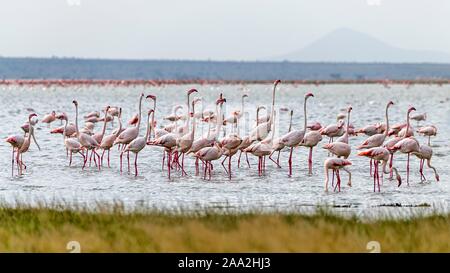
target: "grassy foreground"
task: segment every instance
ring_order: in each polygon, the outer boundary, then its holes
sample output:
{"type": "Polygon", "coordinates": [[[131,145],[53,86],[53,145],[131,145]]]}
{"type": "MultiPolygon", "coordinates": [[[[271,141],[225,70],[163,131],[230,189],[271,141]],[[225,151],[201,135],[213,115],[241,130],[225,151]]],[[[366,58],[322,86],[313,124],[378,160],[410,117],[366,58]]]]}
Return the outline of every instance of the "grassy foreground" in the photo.
{"type": "Polygon", "coordinates": [[[204,212],[200,214],[171,214],[159,212],[141,212],[125,213],[121,210],[89,212],[51,208],[14,208],[0,207],[0,252],[68,252],[66,246],[69,241],[78,241],[81,246],[81,252],[368,252],[366,246],[369,241],[378,241],[381,245],[381,252],[450,252],[450,216],[430,216],[398,221],[394,220],[379,220],[371,222],[362,222],[355,218],[342,218],[319,210],[315,215],[275,214],[266,214],[256,213],[240,214],[204,212]]]}

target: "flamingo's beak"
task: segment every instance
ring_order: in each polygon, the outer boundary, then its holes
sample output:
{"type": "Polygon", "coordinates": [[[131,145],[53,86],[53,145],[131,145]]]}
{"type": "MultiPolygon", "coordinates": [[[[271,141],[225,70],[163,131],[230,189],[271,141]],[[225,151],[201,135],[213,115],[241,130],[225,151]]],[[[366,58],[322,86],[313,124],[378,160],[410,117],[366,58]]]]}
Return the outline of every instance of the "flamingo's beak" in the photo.
{"type": "Polygon", "coordinates": [[[274,84],[275,85],[279,85],[277,84],[281,83],[281,79],[280,81],[279,79],[275,81],[274,84]]]}
{"type": "Polygon", "coordinates": [[[145,98],[151,98],[152,100],[156,100],[156,96],[154,95],[149,95],[145,98]]]}
{"type": "Polygon", "coordinates": [[[309,92],[311,93],[307,93],[305,96],[306,98],[310,97],[314,97],[313,93],[309,92]]]}

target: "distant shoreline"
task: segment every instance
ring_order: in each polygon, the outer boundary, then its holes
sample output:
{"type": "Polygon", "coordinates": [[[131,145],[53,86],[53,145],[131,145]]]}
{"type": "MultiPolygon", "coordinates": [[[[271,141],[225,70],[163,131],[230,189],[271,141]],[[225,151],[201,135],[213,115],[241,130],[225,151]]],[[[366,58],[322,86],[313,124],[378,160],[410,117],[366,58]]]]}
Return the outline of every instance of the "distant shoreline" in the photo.
{"type": "MultiPolygon", "coordinates": [[[[146,80],[137,80],[133,79],[127,80],[121,80],[113,79],[109,80],[99,79],[4,79],[0,81],[0,86],[13,86],[17,85],[21,86],[60,86],[60,87],[77,85],[82,86],[94,85],[103,86],[129,86],[144,85],[142,86],[179,85],[193,84],[202,85],[235,85],[258,84],[271,84],[274,80],[203,80],[199,79],[175,80],[154,80],[150,79],[146,80]]],[[[394,84],[395,85],[439,85],[450,84],[450,79],[426,79],[400,80],[374,79],[372,80],[284,80],[283,83],[297,85],[315,85],[338,84],[379,84],[387,86],[394,84]]]]}

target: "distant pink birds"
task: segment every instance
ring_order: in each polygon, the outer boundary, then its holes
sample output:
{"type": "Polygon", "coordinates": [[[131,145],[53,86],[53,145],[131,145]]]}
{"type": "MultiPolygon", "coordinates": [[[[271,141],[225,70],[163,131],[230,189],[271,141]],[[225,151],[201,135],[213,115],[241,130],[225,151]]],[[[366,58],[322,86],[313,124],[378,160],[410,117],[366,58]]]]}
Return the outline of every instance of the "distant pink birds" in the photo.
{"type": "Polygon", "coordinates": [[[333,170],[333,179],[334,177],[334,173],[336,173],[337,178],[337,182],[335,187],[334,190],[338,189],[339,192],[340,190],[340,179],[339,170],[343,170],[348,173],[349,177],[348,184],[346,184],[350,187],[352,186],[351,179],[351,173],[349,169],[348,170],[348,166],[352,165],[352,164],[349,160],[340,158],[329,158],[324,161],[325,178],[325,192],[328,192],[329,174],[329,169],[333,170]]]}

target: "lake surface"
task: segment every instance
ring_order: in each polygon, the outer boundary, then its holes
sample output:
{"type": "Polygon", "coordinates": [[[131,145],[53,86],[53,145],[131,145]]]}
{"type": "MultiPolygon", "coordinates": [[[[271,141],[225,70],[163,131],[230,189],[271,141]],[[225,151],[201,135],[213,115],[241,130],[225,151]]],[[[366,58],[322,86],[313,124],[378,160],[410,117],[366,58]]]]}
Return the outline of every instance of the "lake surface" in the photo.
{"type": "MultiPolygon", "coordinates": [[[[395,104],[390,110],[391,124],[405,121],[407,108],[411,105],[415,106],[418,113],[427,112],[428,118],[424,124],[435,124],[438,128],[438,136],[432,139],[434,154],[432,162],[440,174],[441,181],[436,184],[432,170],[425,168],[425,174],[430,182],[421,184],[418,169],[419,160],[412,156],[410,187],[404,183],[399,189],[393,181],[385,180],[380,193],[373,193],[373,181],[369,174],[369,159],[356,156],[356,148],[367,136],[351,137],[353,188],[346,187],[347,175],[343,174],[342,192],[324,193],[324,178],[323,163],[328,154],[322,149],[313,149],[314,175],[307,176],[307,148],[297,148],[294,153],[293,177],[288,177],[287,163],[288,151],[283,151],[281,159],[282,169],[277,168],[268,158],[266,174],[260,177],[257,171],[257,159],[250,155],[251,169],[243,164],[240,169],[236,168],[237,157],[233,158],[233,178],[229,180],[219,162],[215,162],[212,181],[195,176],[194,161],[191,157],[185,161],[188,177],[181,177],[181,172],[173,172],[172,180],[168,180],[166,171],[161,171],[162,149],[157,147],[146,147],[140,154],[140,176],[119,173],[118,151],[114,148],[111,153],[111,167],[99,171],[93,166],[81,171],[81,158],[74,155],[74,164],[69,168],[61,135],[51,135],[47,124],[37,123],[36,136],[42,150],[38,151],[34,144],[24,156],[24,161],[28,167],[24,175],[11,177],[11,146],[4,141],[0,141],[0,197],[3,203],[13,204],[17,201],[33,204],[39,201],[53,202],[62,200],[72,203],[89,206],[99,202],[109,202],[120,201],[128,207],[153,207],[161,209],[183,208],[188,210],[206,207],[224,207],[239,211],[253,210],[300,211],[319,205],[333,205],[337,211],[352,211],[358,213],[377,211],[380,206],[399,204],[403,206],[402,210],[426,204],[430,205],[429,210],[439,209],[448,212],[450,208],[449,162],[450,146],[450,87],[446,85],[441,86],[419,85],[408,87],[404,85],[394,85],[389,88],[379,85],[344,85],[298,86],[281,84],[277,94],[276,108],[287,107],[294,110],[293,126],[300,129],[303,125],[303,97],[306,92],[313,92],[315,96],[308,101],[308,121],[319,121],[323,126],[336,122],[336,115],[349,105],[353,107],[351,123],[358,128],[368,124],[384,121],[384,111],[387,101],[392,100],[395,104]]],[[[29,113],[28,108],[32,108],[40,117],[52,111],[65,111],[73,123],[75,110],[71,100],[78,99],[81,116],[93,110],[101,111],[107,105],[122,107],[125,122],[136,112],[140,92],[158,96],[156,116],[159,125],[166,123],[161,118],[171,113],[174,105],[186,103],[186,90],[195,86],[200,92],[194,96],[203,98],[204,107],[214,109],[213,102],[222,91],[227,100],[226,111],[240,108],[242,94],[249,94],[246,107],[250,120],[255,120],[255,109],[257,105],[266,105],[270,109],[272,85],[250,85],[198,86],[168,85],[160,87],[66,87],[48,88],[36,87],[0,86],[0,136],[5,139],[8,135],[22,133],[20,127],[26,120],[29,113]]],[[[282,112],[277,115],[277,134],[287,133],[289,116],[282,112]]],[[[406,182],[406,155],[397,154],[395,164],[406,182]]],[[[153,106],[148,100],[143,102],[144,114],[153,106]]],[[[198,136],[207,130],[206,126],[197,128],[198,136]]],[[[426,137],[416,136],[421,143],[426,143],[426,137]]],[[[116,127],[108,124],[107,134],[116,127]]],[[[61,125],[56,120],[50,127],[56,127],[61,125]]],[[[97,123],[95,131],[101,130],[101,124],[97,123]]],[[[400,208],[389,208],[390,211],[400,211],[400,208]]],[[[319,147],[329,140],[325,137],[319,147]]],[[[241,128],[251,126],[249,122],[241,128]]]]}

